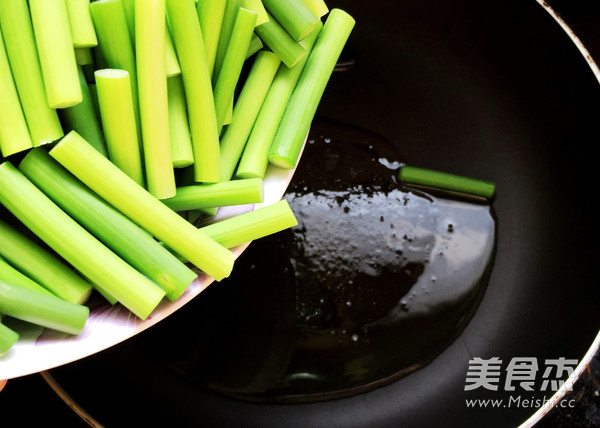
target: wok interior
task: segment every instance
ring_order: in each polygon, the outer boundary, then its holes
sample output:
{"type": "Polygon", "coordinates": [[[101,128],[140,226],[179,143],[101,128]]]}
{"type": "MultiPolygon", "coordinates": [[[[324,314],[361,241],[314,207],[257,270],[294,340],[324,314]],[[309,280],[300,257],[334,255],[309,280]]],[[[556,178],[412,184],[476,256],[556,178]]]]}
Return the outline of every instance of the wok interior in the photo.
{"type": "MultiPolygon", "coordinates": [[[[443,426],[517,425],[533,413],[531,408],[494,409],[465,407],[465,380],[469,359],[497,357],[507,362],[513,357],[558,358],[582,358],[598,331],[597,305],[595,222],[592,204],[594,198],[594,160],[588,149],[596,140],[600,90],[591,70],[566,34],[535,1],[463,2],[432,1],[428,2],[340,0],[335,5],[346,10],[358,19],[346,53],[356,57],[353,68],[334,74],[318,111],[318,115],[369,129],[392,141],[408,162],[416,165],[495,181],[498,192],[494,204],[498,222],[497,254],[489,285],[478,309],[463,334],[432,363],[393,384],[348,399],[300,405],[260,406],[224,398],[196,389],[147,359],[131,341],[55,373],[75,382],[67,372],[82,366],[98,380],[104,375],[123,380],[122,395],[157,400],[170,394],[168,420],[183,423],[201,418],[206,424],[280,426],[282,420],[289,426],[443,426]]],[[[487,394],[497,399],[509,395],[501,390],[487,394]]]]}

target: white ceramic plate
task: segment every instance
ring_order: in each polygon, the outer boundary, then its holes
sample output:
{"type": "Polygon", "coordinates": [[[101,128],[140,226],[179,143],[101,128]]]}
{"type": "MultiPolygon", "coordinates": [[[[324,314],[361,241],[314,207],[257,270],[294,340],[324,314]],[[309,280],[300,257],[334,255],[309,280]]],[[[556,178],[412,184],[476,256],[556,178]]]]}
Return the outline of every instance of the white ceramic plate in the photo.
{"type": "MultiPolygon", "coordinates": [[[[0,358],[0,380],[19,377],[46,370],[72,362],[103,350],[119,343],[145,330],[169,316],[194,298],[212,283],[213,279],[205,275],[200,275],[176,302],[171,302],[165,299],[161,303],[146,320],[139,319],[121,305],[112,306],[108,303],[92,309],[84,328],[79,335],[73,336],[41,328],[28,323],[7,319],[7,324],[20,334],[20,339],[7,353],[0,358]]],[[[216,219],[230,217],[263,206],[272,204],[280,200],[284,194],[295,170],[285,170],[269,166],[264,181],[264,200],[261,204],[230,207],[222,207],[217,215],[216,219]]],[[[235,260],[249,246],[248,242],[233,249],[235,260]]]]}

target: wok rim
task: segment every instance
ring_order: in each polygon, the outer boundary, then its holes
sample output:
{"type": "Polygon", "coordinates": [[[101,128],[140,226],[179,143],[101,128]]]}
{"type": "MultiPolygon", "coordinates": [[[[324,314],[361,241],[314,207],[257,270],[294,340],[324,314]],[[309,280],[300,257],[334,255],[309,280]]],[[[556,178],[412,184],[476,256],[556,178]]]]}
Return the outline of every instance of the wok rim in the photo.
{"type": "MultiPolygon", "coordinates": [[[[552,405],[539,408],[526,420],[518,427],[522,428],[527,428],[532,427],[543,419],[565,396],[579,379],[596,354],[600,351],[600,329],[596,336],[574,370],[573,375],[554,393],[549,401],[552,405]]],[[[586,61],[599,83],[600,83],[600,69],[583,43],[571,28],[550,5],[543,0],[535,0],[556,22],[570,38],[586,61]]],[[[72,408],[77,407],[86,414],[85,410],[80,407],[75,400],[64,391],[61,395],[53,386],[54,385],[61,389],[59,384],[49,372],[45,371],[41,373],[44,379],[61,398],[72,408]]],[[[83,419],[94,427],[99,425],[94,425],[95,419],[83,419]]]]}
{"type": "MultiPolygon", "coordinates": [[[[521,424],[519,428],[530,428],[539,422],[572,390],[574,385],[579,379],[594,357],[600,350],[600,330],[586,353],[574,370],[573,375],[572,374],[548,401],[553,404],[549,406],[542,406],[525,421],[521,424]]],[[[600,69],[581,39],[577,36],[573,30],[549,4],[543,0],[536,0],[567,34],[578,49],[588,64],[594,75],[600,85],[600,69]]]]}

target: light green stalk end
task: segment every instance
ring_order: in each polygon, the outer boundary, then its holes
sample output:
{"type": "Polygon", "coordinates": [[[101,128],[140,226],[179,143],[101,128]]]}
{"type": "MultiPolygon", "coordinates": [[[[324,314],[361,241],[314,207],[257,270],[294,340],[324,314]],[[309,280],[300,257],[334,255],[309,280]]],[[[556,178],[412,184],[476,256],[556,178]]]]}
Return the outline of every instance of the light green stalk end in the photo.
{"type": "Polygon", "coordinates": [[[241,7],[252,11],[257,14],[257,19],[255,25],[258,26],[263,24],[269,20],[268,14],[261,0],[242,0],[241,7]]]}
{"type": "Polygon", "coordinates": [[[220,180],[219,147],[219,138],[213,94],[200,25],[198,21],[194,4],[192,0],[167,0],[168,13],[173,33],[173,38],[180,64],[185,92],[194,157],[194,173],[196,182],[216,182],[220,180]]]}
{"type": "Polygon", "coordinates": [[[29,0],[30,12],[45,86],[48,105],[52,108],[65,108],[78,104],[83,100],[78,76],[77,65],[70,30],[65,0],[29,0]]]}
{"type": "Polygon", "coordinates": [[[231,248],[261,238],[297,225],[297,220],[288,203],[285,199],[273,204],[237,216],[222,220],[218,222],[201,228],[201,231],[227,248],[231,248]]]}
{"type": "Polygon", "coordinates": [[[181,70],[170,31],[167,25],[165,31],[165,49],[166,73],[167,77],[172,77],[177,76],[181,74],[181,70]]]}
{"type": "Polygon", "coordinates": [[[237,14],[229,45],[228,46],[214,91],[214,100],[217,122],[219,133],[224,123],[228,110],[231,106],[236,86],[239,79],[242,68],[254,29],[257,15],[253,12],[246,9],[240,8],[237,14]]]}
{"type": "Polygon", "coordinates": [[[0,149],[3,156],[7,157],[11,155],[31,148],[33,145],[21,106],[17,91],[14,82],[11,69],[5,49],[2,35],[0,32],[0,88],[2,88],[2,94],[0,98],[0,149]]]}
{"type": "Polygon", "coordinates": [[[191,224],[133,181],[108,160],[97,153],[76,133],[70,133],[64,138],[50,151],[50,155],[97,194],[132,220],[206,273],[218,281],[229,275],[233,267],[233,254],[200,232],[191,224]]]}
{"type": "Polygon", "coordinates": [[[282,26],[291,37],[296,41],[300,41],[312,31],[319,21],[319,17],[312,13],[310,9],[304,4],[303,0],[262,0],[266,8],[269,12],[282,26]]]}
{"type": "Polygon", "coordinates": [[[108,69],[95,71],[95,78],[99,105],[109,158],[114,164],[141,186],[144,186],[144,177],[142,167],[141,157],[137,134],[129,74],[126,70],[108,69]]]}
{"type": "MultiPolygon", "coordinates": [[[[282,65],[279,68],[260,111],[246,145],[238,167],[236,171],[236,178],[264,177],[268,163],[268,153],[290,98],[308,59],[308,54],[301,61],[292,68],[282,65]]],[[[300,43],[309,53],[312,49],[323,27],[320,23],[307,38],[303,39],[300,43]]]]}
{"type": "Polygon", "coordinates": [[[49,106],[46,97],[46,93],[37,51],[27,0],[0,0],[0,23],[11,68],[31,138],[34,146],[38,146],[49,143],[61,138],[64,134],[56,111],[49,106]]]}
{"type": "Polygon", "coordinates": [[[226,0],[204,0],[197,3],[197,13],[202,33],[208,69],[211,76],[213,72],[222,24],[225,10],[226,0]]]}
{"type": "Polygon", "coordinates": [[[76,48],[87,48],[97,46],[98,42],[94,27],[90,13],[90,0],[66,0],[67,9],[73,46],[76,48]]]}
{"type": "Polygon", "coordinates": [[[281,168],[290,169],[294,168],[297,162],[299,154],[327,84],[333,72],[336,63],[355,24],[355,20],[347,13],[339,9],[333,9],[330,13],[321,33],[309,57],[285,112],[269,153],[269,162],[281,168]]]}
{"type": "Polygon", "coordinates": [[[181,76],[169,77],[167,81],[168,91],[169,117],[171,148],[173,163],[174,168],[183,168],[192,165],[194,161],[186,101],[183,83],[181,76]]]}
{"type": "Polygon", "coordinates": [[[142,133],[143,149],[147,188],[157,198],[167,198],[175,195],[175,182],[171,151],[168,108],[167,81],[164,56],[157,61],[156,52],[165,52],[165,23],[166,17],[165,0],[135,0],[135,15],[136,59],[138,79],[139,102],[142,133]]]}
{"type": "Polygon", "coordinates": [[[271,15],[269,21],[255,28],[256,34],[260,37],[264,44],[277,54],[285,65],[291,68],[297,64],[306,54],[306,50],[288,34],[285,30],[271,15]]]}
{"type": "MultiPolygon", "coordinates": [[[[223,122],[223,126],[228,125],[231,123],[233,116],[233,112],[234,98],[232,97],[230,101],[229,106],[227,109],[226,115],[223,122]]],[[[222,133],[222,128],[221,131],[222,133]]]]}
{"type": "Polygon", "coordinates": [[[237,205],[259,203],[263,202],[264,194],[263,183],[261,179],[246,179],[242,180],[225,181],[220,183],[202,184],[180,187],[177,190],[176,196],[162,201],[165,205],[177,212],[216,207],[237,205]]]}
{"type": "MultiPolygon", "coordinates": [[[[124,9],[125,4],[132,3],[134,0],[128,0],[123,3],[119,0],[102,0],[91,3],[90,9],[100,43],[99,47],[95,49],[99,55],[101,61],[96,61],[96,69],[110,68],[126,70],[129,74],[139,145],[142,149],[142,136],[139,107],[138,82],[135,57],[132,40],[130,36],[127,18],[124,9]]],[[[132,23],[134,18],[132,15],[132,23]]]]}
{"type": "Polygon", "coordinates": [[[241,157],[246,143],[254,125],[257,117],[281,62],[277,55],[268,51],[262,51],[257,56],[243,87],[234,109],[232,123],[225,129],[221,143],[221,168],[223,181],[230,180],[241,157]]]}

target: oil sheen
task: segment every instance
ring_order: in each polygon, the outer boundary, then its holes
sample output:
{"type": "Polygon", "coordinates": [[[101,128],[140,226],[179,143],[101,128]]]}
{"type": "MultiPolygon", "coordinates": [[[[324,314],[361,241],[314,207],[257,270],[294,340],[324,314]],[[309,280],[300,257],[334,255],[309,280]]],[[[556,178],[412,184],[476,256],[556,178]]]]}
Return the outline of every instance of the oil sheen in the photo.
{"type": "Polygon", "coordinates": [[[491,270],[495,246],[496,226],[493,210],[489,204],[436,195],[398,184],[397,171],[403,161],[394,146],[374,133],[325,120],[314,122],[300,165],[285,196],[300,222],[296,227],[253,242],[237,261],[232,277],[213,285],[180,311],[135,339],[150,355],[201,388],[252,401],[299,402],[338,398],[371,389],[406,375],[431,361],[459,335],[479,303],[491,270]],[[158,350],[155,343],[164,343],[158,350]]]}

